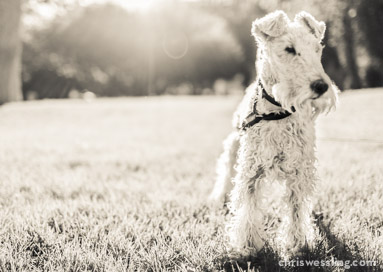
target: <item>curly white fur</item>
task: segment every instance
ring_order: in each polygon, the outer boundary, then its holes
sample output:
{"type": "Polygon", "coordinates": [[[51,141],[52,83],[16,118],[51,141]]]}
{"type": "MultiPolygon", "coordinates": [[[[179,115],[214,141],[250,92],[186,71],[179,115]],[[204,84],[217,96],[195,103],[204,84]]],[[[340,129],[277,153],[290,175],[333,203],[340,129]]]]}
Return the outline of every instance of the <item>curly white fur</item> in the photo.
{"type": "MultiPolygon", "coordinates": [[[[283,109],[293,113],[285,119],[270,121],[262,121],[242,132],[237,130],[231,134],[225,142],[225,150],[219,160],[217,169],[218,177],[212,196],[213,199],[222,199],[231,189],[229,208],[233,216],[227,227],[231,244],[236,250],[248,252],[247,250],[258,251],[263,247],[265,240],[263,220],[264,214],[262,204],[264,197],[262,188],[267,182],[279,181],[284,183],[287,188],[284,199],[291,211],[284,224],[289,227],[285,230],[287,236],[286,245],[290,250],[295,251],[302,247],[305,243],[312,244],[315,237],[310,217],[311,209],[310,199],[317,180],[315,164],[315,120],[317,115],[335,108],[337,101],[337,89],[323,69],[321,62],[322,47],[320,43],[325,31],[325,23],[316,21],[309,13],[301,12],[291,22],[283,11],[277,11],[253,22],[252,32],[258,44],[257,68],[259,77],[268,93],[281,103],[283,109]],[[310,84],[319,78],[330,86],[323,95],[319,95],[310,88],[310,84]],[[295,54],[289,53],[285,48],[294,48],[295,54]],[[292,112],[292,106],[296,111],[292,112]]],[[[253,83],[248,89],[233,118],[233,126],[237,129],[252,110],[255,98],[257,102],[257,111],[261,113],[280,112],[281,108],[274,105],[262,98],[262,92],[257,91],[258,85],[253,83]]]]}

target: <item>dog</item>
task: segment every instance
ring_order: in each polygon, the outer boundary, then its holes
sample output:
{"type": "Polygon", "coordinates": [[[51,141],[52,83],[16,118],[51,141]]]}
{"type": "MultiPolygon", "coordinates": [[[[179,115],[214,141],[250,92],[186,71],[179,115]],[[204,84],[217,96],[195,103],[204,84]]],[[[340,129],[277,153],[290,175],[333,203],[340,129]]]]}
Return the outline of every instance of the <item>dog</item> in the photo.
{"type": "Polygon", "coordinates": [[[257,43],[257,80],[247,88],[246,93],[234,114],[233,121],[234,130],[224,142],[224,151],[218,160],[217,169],[217,179],[210,198],[217,201],[226,199],[232,217],[226,227],[231,247],[237,251],[246,253],[259,251],[264,247],[266,240],[264,218],[265,214],[262,204],[265,197],[263,190],[266,184],[275,181],[281,182],[286,188],[284,200],[288,207],[288,217],[283,224],[281,232],[287,250],[297,252],[306,245],[313,247],[315,232],[310,215],[312,210],[311,200],[317,181],[315,149],[315,120],[319,113],[327,113],[335,108],[338,100],[338,89],[325,72],[321,63],[321,59],[323,47],[322,42],[326,27],[324,22],[320,22],[307,12],[301,11],[292,22],[283,11],[275,11],[253,22],[251,31],[257,43]]]}

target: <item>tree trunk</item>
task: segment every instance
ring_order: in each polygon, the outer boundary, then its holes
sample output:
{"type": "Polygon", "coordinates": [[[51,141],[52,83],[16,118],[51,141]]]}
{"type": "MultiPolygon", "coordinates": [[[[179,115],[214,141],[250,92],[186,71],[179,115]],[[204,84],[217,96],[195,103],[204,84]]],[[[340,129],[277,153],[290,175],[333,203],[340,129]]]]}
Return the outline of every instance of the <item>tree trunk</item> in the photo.
{"type": "Polygon", "coordinates": [[[351,19],[347,11],[351,8],[347,7],[344,12],[343,21],[344,31],[345,53],[346,61],[348,69],[348,73],[351,78],[351,82],[349,87],[352,89],[358,89],[362,87],[361,84],[361,80],[358,71],[358,66],[356,62],[355,46],[354,39],[354,31],[352,27],[352,24],[351,19]]]}
{"type": "Polygon", "coordinates": [[[7,102],[20,100],[22,99],[21,84],[21,45],[19,31],[21,12],[21,0],[0,0],[0,104],[7,102]]]}

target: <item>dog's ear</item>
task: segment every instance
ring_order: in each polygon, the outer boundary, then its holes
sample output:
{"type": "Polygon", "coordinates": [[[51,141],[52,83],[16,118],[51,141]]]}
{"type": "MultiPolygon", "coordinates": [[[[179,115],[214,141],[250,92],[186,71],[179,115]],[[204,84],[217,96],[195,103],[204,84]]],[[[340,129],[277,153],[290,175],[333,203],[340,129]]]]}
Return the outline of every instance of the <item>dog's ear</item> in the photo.
{"type": "Polygon", "coordinates": [[[299,23],[308,28],[308,29],[317,39],[321,40],[323,39],[326,27],[325,23],[323,21],[319,22],[310,14],[304,11],[302,11],[296,15],[294,20],[299,23]]]}
{"type": "Polygon", "coordinates": [[[256,39],[258,41],[262,41],[266,40],[270,37],[277,37],[282,35],[286,30],[287,25],[290,21],[286,14],[282,11],[278,10],[254,21],[252,25],[252,31],[251,29],[252,34],[256,39]]]}

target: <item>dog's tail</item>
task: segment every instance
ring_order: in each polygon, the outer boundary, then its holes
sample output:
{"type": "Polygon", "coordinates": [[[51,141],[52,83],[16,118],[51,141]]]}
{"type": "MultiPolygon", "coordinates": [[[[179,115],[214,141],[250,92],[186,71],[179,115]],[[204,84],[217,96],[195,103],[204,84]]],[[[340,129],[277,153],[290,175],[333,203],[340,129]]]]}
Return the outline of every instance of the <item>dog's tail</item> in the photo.
{"type": "Polygon", "coordinates": [[[233,186],[232,181],[236,173],[235,168],[236,159],[239,146],[239,133],[235,131],[230,134],[225,140],[223,144],[224,148],[223,152],[218,160],[216,168],[217,173],[217,177],[214,188],[212,192],[209,197],[210,200],[217,201],[221,201],[227,202],[228,193],[230,192],[233,186]]]}

